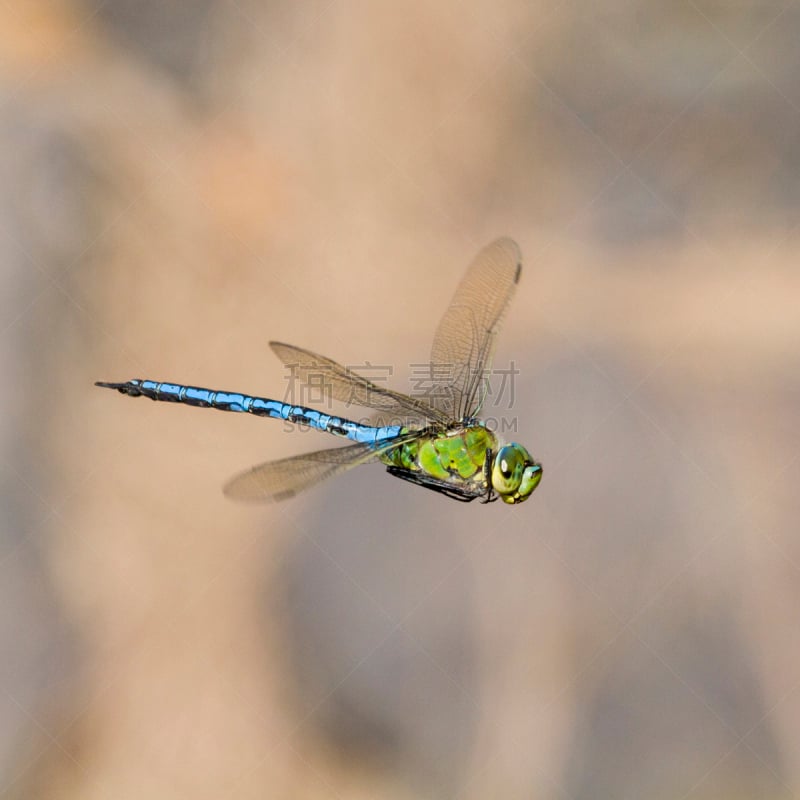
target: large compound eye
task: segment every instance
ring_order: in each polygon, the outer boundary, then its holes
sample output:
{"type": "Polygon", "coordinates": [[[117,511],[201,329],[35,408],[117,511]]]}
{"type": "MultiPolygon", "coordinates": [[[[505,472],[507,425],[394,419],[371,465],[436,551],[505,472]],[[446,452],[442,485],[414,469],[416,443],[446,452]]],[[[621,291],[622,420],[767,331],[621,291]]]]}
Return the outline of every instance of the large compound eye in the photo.
{"type": "Polygon", "coordinates": [[[495,459],[492,470],[492,486],[504,502],[511,504],[522,502],[535,490],[542,478],[542,468],[540,464],[534,461],[526,449],[519,444],[511,444],[503,447],[499,450],[495,459]]]}
{"type": "Polygon", "coordinates": [[[526,463],[526,454],[519,445],[512,444],[501,447],[495,458],[492,471],[492,485],[499,495],[513,495],[519,489],[526,463]]]}

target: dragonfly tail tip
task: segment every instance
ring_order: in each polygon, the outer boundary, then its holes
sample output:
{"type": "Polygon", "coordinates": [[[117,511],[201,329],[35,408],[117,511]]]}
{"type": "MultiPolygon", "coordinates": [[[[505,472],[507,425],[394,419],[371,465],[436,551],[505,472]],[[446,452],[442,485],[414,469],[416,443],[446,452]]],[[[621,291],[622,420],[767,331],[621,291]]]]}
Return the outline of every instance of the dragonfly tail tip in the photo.
{"type": "Polygon", "coordinates": [[[106,388],[119,391],[124,391],[128,384],[124,383],[112,382],[96,381],[94,385],[102,388],[106,388]]]}

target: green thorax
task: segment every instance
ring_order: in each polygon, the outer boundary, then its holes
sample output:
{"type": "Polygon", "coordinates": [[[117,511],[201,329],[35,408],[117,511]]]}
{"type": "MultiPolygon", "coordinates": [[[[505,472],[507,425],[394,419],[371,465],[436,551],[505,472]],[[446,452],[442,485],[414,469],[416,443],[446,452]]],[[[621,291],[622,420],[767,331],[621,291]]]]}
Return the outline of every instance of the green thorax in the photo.
{"type": "Polygon", "coordinates": [[[384,453],[380,458],[387,465],[404,468],[414,472],[422,472],[440,480],[462,483],[467,482],[476,482],[485,484],[484,468],[487,450],[491,448],[494,453],[497,449],[497,440],[494,434],[481,425],[473,425],[468,427],[459,427],[444,433],[428,434],[384,453]]]}

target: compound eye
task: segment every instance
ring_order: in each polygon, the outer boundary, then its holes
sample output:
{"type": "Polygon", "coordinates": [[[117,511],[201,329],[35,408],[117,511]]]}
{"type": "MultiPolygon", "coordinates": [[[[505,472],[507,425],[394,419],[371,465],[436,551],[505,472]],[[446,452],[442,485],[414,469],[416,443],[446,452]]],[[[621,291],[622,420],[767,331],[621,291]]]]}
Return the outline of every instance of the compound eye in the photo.
{"type": "Polygon", "coordinates": [[[492,486],[501,495],[510,494],[516,492],[520,485],[525,465],[525,458],[517,445],[506,445],[499,450],[495,459],[492,472],[492,486]]]}

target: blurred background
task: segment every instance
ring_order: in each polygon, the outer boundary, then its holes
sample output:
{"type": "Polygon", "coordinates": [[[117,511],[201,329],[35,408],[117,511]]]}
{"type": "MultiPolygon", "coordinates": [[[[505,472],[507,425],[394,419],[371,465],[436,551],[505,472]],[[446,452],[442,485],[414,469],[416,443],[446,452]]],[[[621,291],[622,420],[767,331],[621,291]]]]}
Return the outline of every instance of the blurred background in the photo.
{"type": "Polygon", "coordinates": [[[800,4],[787,0],[582,3],[528,0],[379,3],[228,0],[38,0],[0,5],[0,293],[3,364],[0,568],[0,796],[10,798],[335,798],[782,799],[800,795],[800,497],[800,305],[800,4]],[[267,348],[270,338],[291,342],[350,364],[390,365],[392,386],[408,392],[412,365],[427,360],[434,329],[471,257],[489,240],[507,233],[521,243],[524,275],[499,343],[496,365],[514,363],[513,434],[546,465],[541,489],[523,507],[461,505],[363,467],[280,506],[239,506],[221,496],[223,481],[251,464],[338,443],[263,420],[134,401],[93,388],[93,381],[143,377],[285,397],[287,372],[267,348]]]}

